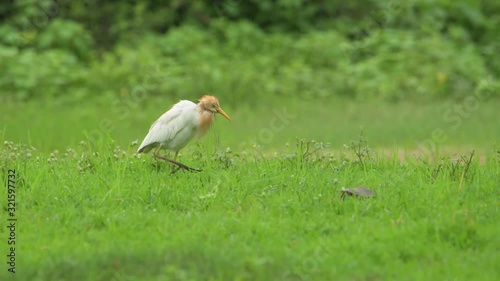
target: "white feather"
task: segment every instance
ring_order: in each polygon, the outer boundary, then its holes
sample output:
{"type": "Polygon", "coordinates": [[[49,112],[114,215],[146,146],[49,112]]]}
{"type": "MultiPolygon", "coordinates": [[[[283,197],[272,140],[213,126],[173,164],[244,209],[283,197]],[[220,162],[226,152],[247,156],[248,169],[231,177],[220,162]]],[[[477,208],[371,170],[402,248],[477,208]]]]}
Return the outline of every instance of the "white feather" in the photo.
{"type": "Polygon", "coordinates": [[[167,149],[173,151],[178,151],[186,145],[194,136],[200,123],[200,114],[195,103],[185,100],[181,100],[156,120],[152,125],[147,135],[139,147],[138,152],[147,152],[161,144],[161,149],[167,149]]]}

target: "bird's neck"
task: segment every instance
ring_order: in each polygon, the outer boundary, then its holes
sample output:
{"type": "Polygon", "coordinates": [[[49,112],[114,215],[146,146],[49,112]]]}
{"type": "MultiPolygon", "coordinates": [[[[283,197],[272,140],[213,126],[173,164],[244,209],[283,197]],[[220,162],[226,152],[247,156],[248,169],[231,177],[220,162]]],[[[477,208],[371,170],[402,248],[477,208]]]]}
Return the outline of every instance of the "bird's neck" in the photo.
{"type": "Polygon", "coordinates": [[[213,112],[206,109],[201,106],[198,106],[198,110],[200,114],[200,124],[198,130],[198,136],[200,137],[204,135],[208,130],[213,122],[215,114],[213,112]]]}

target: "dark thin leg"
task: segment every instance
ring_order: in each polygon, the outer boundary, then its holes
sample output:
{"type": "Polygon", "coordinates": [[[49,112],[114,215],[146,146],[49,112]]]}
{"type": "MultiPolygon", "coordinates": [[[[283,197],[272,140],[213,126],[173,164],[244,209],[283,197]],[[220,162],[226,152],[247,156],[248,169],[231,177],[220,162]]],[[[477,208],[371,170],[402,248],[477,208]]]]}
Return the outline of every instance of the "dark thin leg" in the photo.
{"type": "Polygon", "coordinates": [[[199,172],[203,170],[199,169],[191,168],[183,164],[176,161],[175,160],[177,156],[178,152],[175,153],[174,160],[168,158],[158,153],[160,152],[161,146],[155,151],[154,156],[156,157],[171,163],[172,164],[172,168],[171,175],[180,169],[186,170],[192,172],[199,172]]]}
{"type": "MultiPolygon", "coordinates": [[[[179,170],[180,168],[180,166],[174,164],[170,165],[172,166],[171,170],[171,174],[173,174],[179,170]]],[[[176,160],[178,155],[178,151],[176,151],[174,155],[174,159],[173,160],[177,162],[176,160]]]]}

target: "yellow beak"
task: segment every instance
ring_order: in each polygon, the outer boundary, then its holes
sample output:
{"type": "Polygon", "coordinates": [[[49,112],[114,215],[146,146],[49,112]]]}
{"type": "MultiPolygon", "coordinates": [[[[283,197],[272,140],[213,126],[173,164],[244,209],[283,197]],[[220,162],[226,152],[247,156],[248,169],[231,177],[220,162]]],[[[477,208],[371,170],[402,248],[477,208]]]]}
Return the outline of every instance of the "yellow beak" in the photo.
{"type": "Polygon", "coordinates": [[[223,116],[230,121],[231,121],[230,117],[222,110],[223,109],[219,107],[219,108],[216,109],[218,113],[219,113],[223,116]]]}

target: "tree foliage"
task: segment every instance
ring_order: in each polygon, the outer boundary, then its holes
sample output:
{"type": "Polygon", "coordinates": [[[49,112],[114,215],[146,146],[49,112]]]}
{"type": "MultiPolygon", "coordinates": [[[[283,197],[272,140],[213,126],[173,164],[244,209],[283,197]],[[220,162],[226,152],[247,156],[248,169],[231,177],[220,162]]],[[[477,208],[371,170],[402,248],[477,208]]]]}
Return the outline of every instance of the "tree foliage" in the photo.
{"type": "Polygon", "coordinates": [[[498,1],[448,0],[382,1],[315,1],[285,0],[143,1],[133,0],[118,2],[95,0],[72,1],[64,0],[22,0],[1,2],[0,7],[0,70],[3,98],[67,97],[75,100],[103,94],[108,96],[131,95],[140,90],[142,94],[181,96],[209,92],[235,99],[248,95],[255,96],[257,101],[269,98],[294,96],[313,97],[343,96],[351,98],[396,100],[407,99],[464,98],[486,85],[491,97],[498,96],[500,67],[499,48],[500,5],[498,1]]]}

